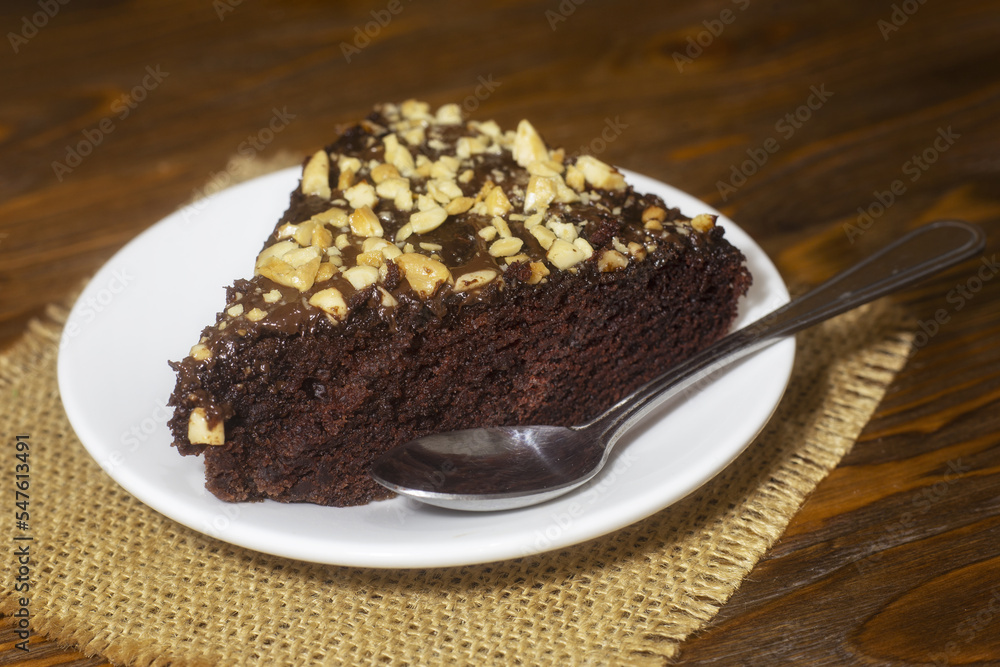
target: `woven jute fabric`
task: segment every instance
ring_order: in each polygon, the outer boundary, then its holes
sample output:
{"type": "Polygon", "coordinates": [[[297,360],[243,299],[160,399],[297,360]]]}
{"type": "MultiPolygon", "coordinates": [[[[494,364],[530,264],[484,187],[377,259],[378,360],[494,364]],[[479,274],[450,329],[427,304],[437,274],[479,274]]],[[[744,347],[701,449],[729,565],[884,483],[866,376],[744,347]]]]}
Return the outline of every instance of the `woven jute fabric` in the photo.
{"type": "MultiPolygon", "coordinates": [[[[791,382],[772,420],[742,456],[700,490],[643,521],[599,539],[559,551],[494,564],[423,570],[381,570],[319,565],[262,554],[224,543],[173,522],[134,499],[101,470],[78,441],[63,411],[56,380],[57,344],[69,305],[52,306],[16,344],[0,355],[0,418],[7,444],[3,483],[13,489],[16,435],[30,436],[30,591],[17,592],[16,536],[25,534],[16,524],[13,506],[0,521],[0,535],[10,554],[0,572],[0,613],[11,616],[27,596],[31,630],[119,663],[134,665],[361,664],[634,665],[661,664],[677,656],[684,639],[707,624],[785,527],[811,491],[848,452],[911,351],[913,337],[898,311],[881,303],[854,311],[800,335],[791,382]]],[[[298,160],[281,154],[268,162],[232,160],[198,196],[298,160]]]]}
{"type": "MultiPolygon", "coordinates": [[[[811,490],[847,453],[911,350],[912,340],[893,309],[880,305],[861,309],[799,335],[797,357],[789,388],[770,423],[741,457],[700,490],[646,520],[602,538],[556,552],[495,564],[424,570],[379,570],[319,565],[270,556],[226,544],[173,522],[135,500],[103,472],[77,440],[62,408],[55,376],[58,335],[67,310],[54,307],[0,358],[0,423],[4,424],[7,458],[13,462],[16,434],[30,435],[31,586],[29,595],[32,630],[122,663],[143,665],[350,664],[426,665],[431,664],[660,664],[677,655],[682,641],[709,621],[784,528],[811,490]]],[[[19,609],[15,566],[3,567],[0,612],[9,615],[19,609]]],[[[13,554],[17,531],[12,510],[2,521],[3,542],[13,554]]],[[[13,465],[6,465],[8,486],[13,484],[13,465]]]]}

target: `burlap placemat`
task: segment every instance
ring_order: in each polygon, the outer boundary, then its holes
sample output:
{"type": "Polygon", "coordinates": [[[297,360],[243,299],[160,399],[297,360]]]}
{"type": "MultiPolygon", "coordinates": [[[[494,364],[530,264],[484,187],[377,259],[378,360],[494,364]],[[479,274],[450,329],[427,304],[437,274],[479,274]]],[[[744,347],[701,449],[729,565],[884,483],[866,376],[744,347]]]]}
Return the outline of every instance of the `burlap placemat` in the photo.
{"type": "Polygon", "coordinates": [[[430,664],[660,664],[676,656],[684,639],[706,625],[783,530],[806,497],[851,448],[913,346],[897,310],[878,304],[853,312],[799,335],[797,360],[787,393],[766,429],[736,462],[696,493],[644,521],[600,539],[560,551],[496,564],[425,570],[381,570],[318,565],[269,556],[229,545],[176,524],[135,500],[106,475],[81,446],[63,412],[55,377],[57,342],[67,309],[55,306],[0,358],[0,419],[7,444],[3,483],[9,499],[0,530],[6,549],[0,614],[17,614],[26,595],[31,630],[121,663],[142,665],[347,664],[425,665],[430,664]],[[15,441],[18,434],[30,435],[30,542],[19,541],[13,501],[15,441]],[[15,592],[19,575],[16,550],[30,544],[29,593],[15,592]]]}

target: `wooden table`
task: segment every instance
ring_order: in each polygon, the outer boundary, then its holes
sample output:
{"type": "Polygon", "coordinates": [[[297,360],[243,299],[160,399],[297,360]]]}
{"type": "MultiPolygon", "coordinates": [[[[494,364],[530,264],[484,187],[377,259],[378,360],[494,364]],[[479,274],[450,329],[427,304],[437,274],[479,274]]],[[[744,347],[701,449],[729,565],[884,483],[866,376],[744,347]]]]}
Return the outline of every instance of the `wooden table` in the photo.
{"type": "MultiPolygon", "coordinates": [[[[721,0],[660,3],[566,0],[459,3],[399,0],[341,4],[335,11],[319,0],[180,0],[168,3],[42,1],[3,4],[0,129],[0,343],[9,345],[48,302],[57,301],[131,238],[192,198],[210,180],[223,177],[233,153],[303,155],[330,137],[335,123],[357,118],[377,102],[417,97],[435,104],[458,100],[477,117],[509,126],[528,116],[549,141],[667,181],[724,210],[759,241],[791,283],[813,284],[918,225],[949,216],[981,224],[991,239],[985,255],[900,296],[918,322],[918,349],[851,454],[813,494],[781,538],[705,632],[687,642],[681,658],[692,664],[1000,664],[1000,268],[997,257],[1000,216],[1000,6],[988,0],[820,0],[811,3],[721,0]]],[[[33,665],[102,663],[36,637],[26,657],[6,629],[0,632],[0,665],[28,657],[33,665]]]]}

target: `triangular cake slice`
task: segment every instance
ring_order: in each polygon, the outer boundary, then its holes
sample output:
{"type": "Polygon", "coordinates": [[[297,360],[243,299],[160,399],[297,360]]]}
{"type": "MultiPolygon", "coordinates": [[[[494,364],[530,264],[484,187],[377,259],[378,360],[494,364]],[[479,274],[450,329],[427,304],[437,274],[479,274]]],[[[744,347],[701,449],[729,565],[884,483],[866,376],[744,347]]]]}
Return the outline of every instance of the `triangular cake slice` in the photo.
{"type": "Polygon", "coordinates": [[[426,103],[412,101],[381,106],[305,161],[300,185],[256,260],[254,277],[229,286],[225,306],[184,360],[172,364],[179,378],[171,400],[173,442],[182,454],[203,454],[208,488],[224,501],[272,500],[342,506],[362,504],[390,495],[368,477],[369,465],[383,451],[430,432],[493,425],[533,423],[567,425],[584,422],[672,364],[700,350],[727,332],[751,280],[742,253],[725,240],[712,215],[687,218],[656,196],[635,192],[616,169],[597,159],[550,149],[527,120],[505,132],[494,122],[467,121],[454,103],[432,111],[426,103]]]}

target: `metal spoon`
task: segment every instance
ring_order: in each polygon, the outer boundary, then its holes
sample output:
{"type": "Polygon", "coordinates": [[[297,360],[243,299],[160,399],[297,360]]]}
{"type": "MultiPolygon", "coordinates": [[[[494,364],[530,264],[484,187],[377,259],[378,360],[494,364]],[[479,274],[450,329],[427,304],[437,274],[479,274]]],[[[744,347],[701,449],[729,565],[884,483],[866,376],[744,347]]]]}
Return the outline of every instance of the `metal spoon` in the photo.
{"type": "Polygon", "coordinates": [[[986,237],[980,228],[960,221],[941,221],[919,228],[818,287],[742,329],[727,336],[643,386],[588,423],[571,427],[545,426],[509,426],[462,430],[425,436],[389,451],[372,466],[373,479],[391,490],[429,504],[460,510],[486,511],[519,508],[547,501],[581,486],[599,472],[619,438],[652,409],[700,379],[776,341],[904,287],[983,251],[986,237]]]}

